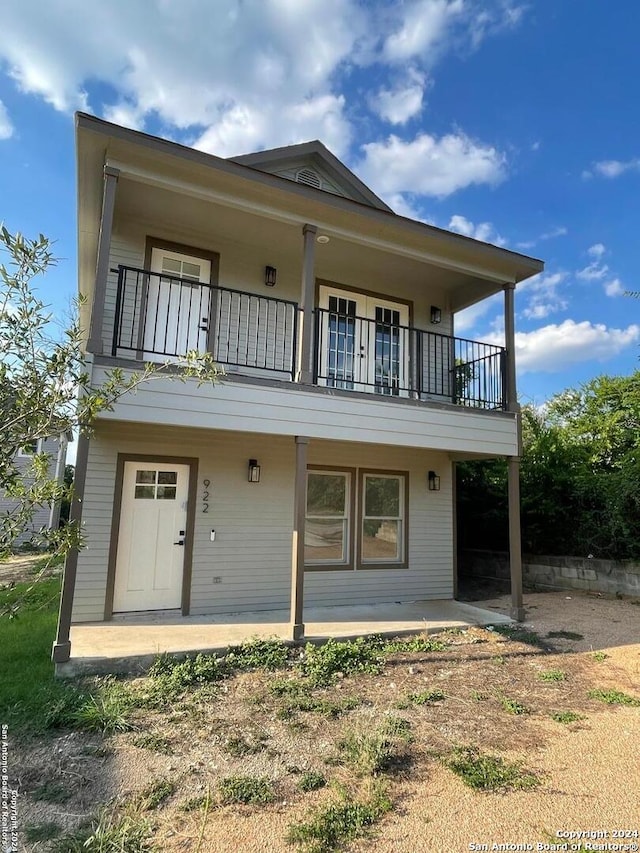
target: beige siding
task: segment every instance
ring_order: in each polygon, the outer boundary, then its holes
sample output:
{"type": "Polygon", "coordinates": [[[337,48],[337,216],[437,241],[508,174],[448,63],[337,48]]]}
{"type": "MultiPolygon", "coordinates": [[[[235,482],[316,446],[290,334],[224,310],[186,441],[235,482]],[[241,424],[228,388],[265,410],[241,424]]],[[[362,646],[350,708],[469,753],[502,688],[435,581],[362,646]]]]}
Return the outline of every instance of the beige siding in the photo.
{"type": "MultiPolygon", "coordinates": [[[[293,438],[199,430],[176,430],[112,424],[109,430],[100,427],[91,442],[84,505],[83,522],[87,545],[79,556],[73,622],[96,621],[103,619],[117,452],[198,457],[199,462],[192,586],[192,614],[202,614],[285,608],[289,605],[295,453],[293,438]],[[260,484],[247,483],[247,459],[258,458],[262,471],[260,484]],[[209,512],[203,513],[202,494],[204,478],[210,480],[209,512]],[[211,529],[216,530],[215,542],[211,542],[211,529]]],[[[306,573],[306,604],[340,604],[348,600],[360,603],[452,597],[452,524],[448,457],[444,454],[341,443],[310,442],[311,463],[408,471],[410,486],[409,513],[409,569],[314,572],[306,573]],[[440,493],[428,493],[425,473],[432,467],[443,477],[440,493]]]]}

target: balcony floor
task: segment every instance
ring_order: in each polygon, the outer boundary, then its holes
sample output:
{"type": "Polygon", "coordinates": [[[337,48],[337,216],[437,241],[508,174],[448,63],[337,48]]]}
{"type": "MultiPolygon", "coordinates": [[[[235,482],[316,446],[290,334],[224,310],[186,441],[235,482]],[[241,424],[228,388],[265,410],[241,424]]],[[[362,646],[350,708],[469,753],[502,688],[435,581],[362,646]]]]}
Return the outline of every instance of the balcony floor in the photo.
{"type": "MultiPolygon", "coordinates": [[[[88,673],[139,672],[148,667],[156,655],[163,653],[221,652],[229,646],[254,637],[277,637],[288,642],[292,637],[288,609],[237,614],[183,617],[175,612],[134,614],[116,618],[109,622],[77,624],[71,628],[71,660],[56,667],[57,675],[65,677],[88,673]]],[[[467,628],[474,625],[500,624],[511,623],[511,619],[502,613],[451,600],[410,602],[409,603],[308,608],[305,613],[305,641],[322,642],[330,638],[347,639],[377,633],[388,636],[417,633],[433,633],[450,628],[467,628]]]]}

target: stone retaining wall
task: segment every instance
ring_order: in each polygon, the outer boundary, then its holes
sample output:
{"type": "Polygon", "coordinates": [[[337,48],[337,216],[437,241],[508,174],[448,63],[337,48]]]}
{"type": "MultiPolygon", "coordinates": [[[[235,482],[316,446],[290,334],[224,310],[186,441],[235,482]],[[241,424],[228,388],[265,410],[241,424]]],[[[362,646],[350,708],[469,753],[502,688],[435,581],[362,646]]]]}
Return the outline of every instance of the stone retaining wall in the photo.
{"type": "MultiPolygon", "coordinates": [[[[523,555],[523,579],[526,586],[541,589],[576,589],[614,594],[618,593],[638,597],[640,596],[640,563],[629,561],[618,561],[589,558],[523,555]]],[[[469,550],[461,553],[458,567],[462,576],[503,580],[509,580],[510,575],[508,554],[499,552],[469,550]]]]}

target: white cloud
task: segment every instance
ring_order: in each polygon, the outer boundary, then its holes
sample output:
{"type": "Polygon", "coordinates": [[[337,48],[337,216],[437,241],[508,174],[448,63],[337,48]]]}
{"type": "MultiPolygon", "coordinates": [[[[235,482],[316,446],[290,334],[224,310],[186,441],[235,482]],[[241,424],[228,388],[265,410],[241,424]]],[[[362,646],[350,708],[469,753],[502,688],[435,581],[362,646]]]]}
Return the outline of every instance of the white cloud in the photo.
{"type": "Polygon", "coordinates": [[[604,288],[606,295],[610,297],[614,297],[622,295],[625,293],[625,289],[622,284],[619,278],[614,278],[604,284],[604,288]]]}
{"type": "Polygon", "coordinates": [[[412,192],[439,197],[445,197],[460,189],[476,184],[497,184],[506,177],[506,164],[504,155],[493,147],[475,142],[463,133],[451,134],[438,138],[422,132],[411,141],[405,141],[394,135],[389,136],[386,141],[369,143],[363,146],[365,157],[356,168],[361,178],[380,194],[387,195],[399,192],[412,192]]]}
{"type": "Polygon", "coordinates": [[[391,195],[387,196],[386,200],[390,207],[399,215],[405,217],[426,223],[431,225],[435,224],[432,220],[424,216],[416,205],[411,194],[396,193],[391,195]]]}
{"type": "Polygon", "coordinates": [[[404,124],[422,111],[426,76],[415,69],[410,69],[407,78],[392,89],[383,88],[375,95],[371,97],[369,102],[372,110],[385,120],[395,125],[404,124]]]}
{"type": "MultiPolygon", "coordinates": [[[[578,322],[569,319],[558,325],[554,324],[547,325],[530,332],[517,332],[515,338],[517,368],[520,373],[533,372],[561,372],[571,365],[591,361],[602,362],[617,355],[622,351],[640,340],[640,326],[633,324],[624,329],[609,328],[603,324],[594,324],[589,321],[578,322]]],[[[488,343],[500,343],[499,335],[491,335],[486,338],[488,343]]]]}
{"type": "Polygon", "coordinates": [[[589,170],[585,170],[582,174],[583,178],[587,179],[593,177],[594,173],[599,176],[611,179],[616,178],[629,171],[640,172],[640,158],[633,158],[627,161],[613,160],[607,160],[594,162],[589,170]]]}
{"type": "Polygon", "coordinates": [[[606,247],[601,243],[596,243],[588,248],[587,253],[593,260],[584,268],[576,272],[576,277],[582,280],[589,281],[596,281],[601,280],[606,277],[609,271],[609,267],[601,261],[606,252],[606,247]]]}
{"type": "Polygon", "coordinates": [[[402,62],[419,55],[423,56],[441,47],[454,23],[462,18],[465,11],[465,0],[420,0],[406,5],[405,15],[398,29],[386,38],[383,48],[383,56],[388,60],[402,62]]]}
{"type": "Polygon", "coordinates": [[[548,231],[542,233],[532,240],[517,242],[516,247],[520,249],[529,249],[534,247],[539,242],[557,238],[561,236],[565,236],[568,232],[567,228],[563,226],[559,226],[553,228],[548,231]]]}
{"type": "Polygon", "coordinates": [[[5,106],[1,100],[0,102],[0,140],[5,140],[10,138],[13,134],[14,128],[5,106]]]}
{"type": "Polygon", "coordinates": [[[0,41],[0,63],[4,63],[21,91],[41,97],[58,110],[90,109],[133,127],[143,127],[150,116],[169,126],[196,134],[208,130],[221,147],[218,153],[233,153],[295,141],[322,136],[335,149],[345,151],[350,137],[349,124],[342,115],[342,101],[333,84],[334,74],[357,53],[359,40],[368,36],[369,14],[354,0],[306,0],[305,4],[284,0],[215,0],[186,0],[182,3],[164,0],[155,4],[152,17],[144,0],[98,6],[77,0],[67,0],[63,15],[55,4],[43,4],[36,0],[11,0],[3,5],[3,37],[0,41]],[[86,91],[89,82],[100,81],[116,93],[103,104],[92,101],[86,91]],[[249,132],[249,143],[236,144],[244,131],[249,132]]]}
{"type": "Polygon", "coordinates": [[[398,6],[402,14],[399,21],[390,21],[393,31],[384,41],[382,52],[383,58],[391,62],[405,62],[419,57],[427,65],[433,65],[446,50],[454,46],[462,52],[477,48],[486,38],[508,28],[512,28],[518,25],[524,13],[524,7],[505,0],[480,4],[466,0],[411,0],[398,6]]]}
{"type": "Polygon", "coordinates": [[[519,302],[521,298],[526,299],[526,305],[521,314],[528,319],[542,319],[555,312],[565,310],[568,306],[568,301],[560,294],[560,287],[567,281],[567,273],[563,271],[550,274],[542,273],[530,278],[518,285],[516,295],[519,302]]]}
{"type": "Polygon", "coordinates": [[[587,253],[592,257],[599,259],[604,255],[606,251],[606,247],[601,243],[596,243],[588,248],[587,253]]]}
{"type": "Polygon", "coordinates": [[[455,215],[451,217],[448,228],[453,231],[480,241],[487,242],[499,246],[505,246],[507,241],[496,232],[493,225],[489,222],[484,222],[476,224],[460,215],[455,215]]]}

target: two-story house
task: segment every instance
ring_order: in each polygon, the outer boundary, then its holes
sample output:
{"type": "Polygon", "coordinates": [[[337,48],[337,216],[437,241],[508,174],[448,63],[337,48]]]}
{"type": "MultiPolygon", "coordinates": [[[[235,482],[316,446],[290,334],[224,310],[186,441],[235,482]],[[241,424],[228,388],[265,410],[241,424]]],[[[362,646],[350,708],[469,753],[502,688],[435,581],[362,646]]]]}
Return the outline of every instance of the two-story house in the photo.
{"type": "Polygon", "coordinates": [[[514,286],[543,269],[540,261],[398,216],[318,141],[225,160],[82,114],[77,119],[79,288],[88,298],[82,319],[95,384],[114,366],[133,371],[145,361],[174,361],[189,350],[209,351],[226,374],[215,386],[157,378],[100,415],[93,435],[78,442],[76,517],[82,520],[87,546],[67,559],[55,661],[69,659],[69,625],[144,611],[219,614],[290,608],[293,639],[304,635],[304,606],[448,599],[454,598],[454,461],[500,456],[511,459],[512,548],[515,616],[521,607],[517,499],[518,424],[513,353],[514,286]],[[507,348],[454,337],[454,313],[503,290],[507,348]]]}

